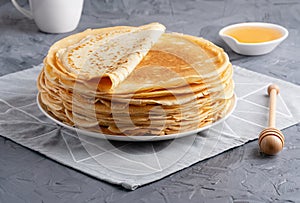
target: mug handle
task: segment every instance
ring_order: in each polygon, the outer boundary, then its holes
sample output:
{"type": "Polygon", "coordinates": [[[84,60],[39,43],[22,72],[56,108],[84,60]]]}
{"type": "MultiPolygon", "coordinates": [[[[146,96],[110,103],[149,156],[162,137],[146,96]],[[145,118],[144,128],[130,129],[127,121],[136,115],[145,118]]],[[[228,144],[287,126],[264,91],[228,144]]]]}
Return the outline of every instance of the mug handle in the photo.
{"type": "Polygon", "coordinates": [[[27,18],[32,19],[33,19],[33,15],[32,15],[31,11],[25,9],[20,6],[16,1],[17,0],[11,0],[12,3],[18,11],[25,15],[27,18]]]}

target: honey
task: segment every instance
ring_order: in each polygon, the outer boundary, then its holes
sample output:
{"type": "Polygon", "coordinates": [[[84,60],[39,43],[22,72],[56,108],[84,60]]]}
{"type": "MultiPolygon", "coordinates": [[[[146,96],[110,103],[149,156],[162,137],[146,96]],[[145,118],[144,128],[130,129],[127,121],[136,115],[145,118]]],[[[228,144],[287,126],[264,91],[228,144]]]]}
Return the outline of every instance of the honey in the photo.
{"type": "Polygon", "coordinates": [[[241,27],[238,27],[232,28],[223,33],[234,38],[239,42],[244,43],[257,43],[266,42],[270,41],[275,40],[283,36],[283,35],[280,31],[276,29],[263,27],[255,26],[245,26],[241,27]]]}

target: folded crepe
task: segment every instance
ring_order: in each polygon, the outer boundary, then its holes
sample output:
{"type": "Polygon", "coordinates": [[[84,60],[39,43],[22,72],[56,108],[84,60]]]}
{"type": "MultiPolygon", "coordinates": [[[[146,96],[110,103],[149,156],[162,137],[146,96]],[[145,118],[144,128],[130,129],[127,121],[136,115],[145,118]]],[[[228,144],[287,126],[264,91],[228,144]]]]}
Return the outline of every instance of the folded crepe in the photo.
{"type": "Polygon", "coordinates": [[[205,39],[177,33],[164,33],[164,26],[157,23],[136,27],[117,27],[88,30],[78,34],[72,35],[55,43],[50,49],[48,54],[44,61],[44,67],[38,78],[38,87],[40,94],[39,100],[44,109],[55,118],[67,124],[92,131],[115,135],[163,135],[183,132],[203,127],[223,117],[232,109],[234,102],[234,83],[232,79],[233,71],[227,55],[223,50],[205,39]]]}
{"type": "Polygon", "coordinates": [[[66,38],[54,44],[49,51],[46,63],[48,63],[53,66],[58,66],[60,71],[73,79],[81,80],[90,82],[93,81],[99,83],[99,90],[107,91],[115,87],[127,78],[127,77],[139,63],[165,30],[164,26],[158,23],[152,23],[150,24],[138,27],[131,27],[121,26],[117,27],[91,30],[90,29],[78,34],[66,38]]]}

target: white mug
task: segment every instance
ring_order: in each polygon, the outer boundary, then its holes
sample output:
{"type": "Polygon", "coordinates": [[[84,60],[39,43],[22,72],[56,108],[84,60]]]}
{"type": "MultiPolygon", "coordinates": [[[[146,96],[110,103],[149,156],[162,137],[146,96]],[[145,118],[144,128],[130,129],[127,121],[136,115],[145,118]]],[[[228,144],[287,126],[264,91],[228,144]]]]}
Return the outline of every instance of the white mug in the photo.
{"type": "Polygon", "coordinates": [[[30,11],[23,8],[15,1],[17,0],[11,0],[13,4],[16,8],[18,10],[22,13],[27,17],[34,20],[36,24],[40,30],[49,33],[62,33],[69,32],[75,29],[79,22],[81,16],[83,4],[83,0],[29,0],[30,11]]]}

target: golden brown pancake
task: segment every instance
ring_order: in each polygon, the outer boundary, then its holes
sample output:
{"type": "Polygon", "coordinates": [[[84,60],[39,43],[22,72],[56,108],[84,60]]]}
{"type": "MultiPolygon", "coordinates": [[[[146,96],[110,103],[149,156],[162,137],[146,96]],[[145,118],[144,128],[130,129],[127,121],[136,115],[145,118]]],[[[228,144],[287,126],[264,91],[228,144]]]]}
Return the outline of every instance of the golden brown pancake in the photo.
{"type": "Polygon", "coordinates": [[[38,78],[38,87],[40,94],[40,101],[44,109],[57,119],[67,124],[92,131],[115,135],[125,135],[129,136],[150,134],[161,135],[184,132],[202,127],[213,122],[226,115],[234,102],[234,84],[232,78],[233,71],[227,55],[223,50],[205,39],[176,33],[161,34],[165,27],[157,23],[139,27],[118,27],[90,30],[70,36],[57,42],[53,45],[44,61],[44,67],[38,78]],[[139,47],[146,51],[142,53],[136,54],[139,47]],[[113,53],[120,53],[120,57],[114,57],[113,53]],[[108,64],[112,64],[113,68],[107,68],[108,64]],[[106,48],[114,45],[111,50],[106,48]],[[117,40],[121,41],[118,47],[117,40]],[[90,60],[98,63],[91,63],[90,60]]]}

